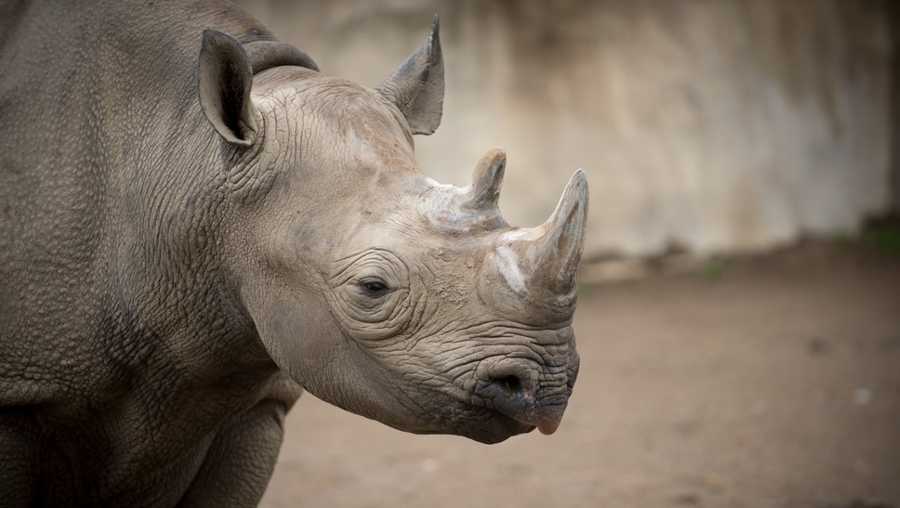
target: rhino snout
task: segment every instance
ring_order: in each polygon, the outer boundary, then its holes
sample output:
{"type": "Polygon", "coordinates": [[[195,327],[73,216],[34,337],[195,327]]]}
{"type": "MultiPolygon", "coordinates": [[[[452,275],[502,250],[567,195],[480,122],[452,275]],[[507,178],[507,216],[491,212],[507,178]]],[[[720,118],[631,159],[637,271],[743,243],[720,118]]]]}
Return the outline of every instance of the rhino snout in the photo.
{"type": "Polygon", "coordinates": [[[552,371],[529,360],[515,359],[501,361],[479,370],[474,390],[474,395],[486,402],[488,406],[505,416],[523,424],[538,428],[544,434],[553,434],[560,425],[577,371],[578,357],[574,350],[569,357],[569,364],[560,369],[552,371]]]}

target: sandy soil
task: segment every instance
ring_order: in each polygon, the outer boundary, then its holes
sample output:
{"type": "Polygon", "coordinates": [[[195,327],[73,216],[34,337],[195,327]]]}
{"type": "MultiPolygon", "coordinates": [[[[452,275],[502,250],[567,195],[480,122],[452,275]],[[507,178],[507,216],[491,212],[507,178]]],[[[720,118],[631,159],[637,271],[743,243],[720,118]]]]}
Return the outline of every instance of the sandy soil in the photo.
{"type": "Polygon", "coordinates": [[[815,244],[774,255],[711,266],[692,274],[658,275],[644,280],[591,287],[581,297],[576,322],[583,369],[561,429],[550,438],[533,432],[490,447],[456,437],[408,435],[342,411],[305,395],[288,419],[287,434],[277,469],[262,507],[352,507],[652,507],[659,506],[864,508],[900,506],[900,258],[839,244],[815,244]]]}

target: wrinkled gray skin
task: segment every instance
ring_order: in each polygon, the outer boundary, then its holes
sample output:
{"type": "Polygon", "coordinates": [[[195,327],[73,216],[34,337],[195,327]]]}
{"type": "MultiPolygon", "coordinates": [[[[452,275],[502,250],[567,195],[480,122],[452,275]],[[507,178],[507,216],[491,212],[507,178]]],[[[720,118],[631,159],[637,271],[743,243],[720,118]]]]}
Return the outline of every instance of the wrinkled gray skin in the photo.
{"type": "Polygon", "coordinates": [[[581,171],[572,178],[553,216],[542,226],[518,230],[507,225],[495,206],[506,158],[491,151],[477,167],[472,186],[460,190],[425,178],[416,168],[412,135],[433,133],[441,118],[443,71],[436,23],[424,46],[376,90],[318,73],[306,54],[275,41],[265,28],[229,4],[116,2],[49,2],[0,3],[0,356],[0,506],[254,506],[262,495],[280,447],[283,417],[304,389],[342,408],[409,432],[458,434],[490,444],[536,428],[552,433],[559,423],[579,367],[571,326],[588,191],[581,171]]]}

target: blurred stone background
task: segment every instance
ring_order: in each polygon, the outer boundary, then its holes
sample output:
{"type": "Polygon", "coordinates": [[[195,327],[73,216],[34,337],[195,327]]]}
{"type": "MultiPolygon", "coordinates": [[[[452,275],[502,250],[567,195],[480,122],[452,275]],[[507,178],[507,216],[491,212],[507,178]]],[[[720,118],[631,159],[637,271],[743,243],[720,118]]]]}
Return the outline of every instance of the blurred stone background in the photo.
{"type": "Polygon", "coordinates": [[[465,185],[480,154],[494,145],[508,150],[510,159],[501,206],[510,223],[518,225],[538,224],[550,213],[569,175],[579,166],[588,171],[592,197],[586,258],[620,255],[652,255],[674,250],[708,253],[764,250],[803,237],[855,234],[865,218],[887,212],[897,201],[897,171],[892,175],[892,139],[896,137],[892,91],[894,55],[891,30],[892,4],[885,1],[611,1],[265,0],[245,0],[239,3],[283,38],[312,54],[325,72],[375,86],[423,42],[433,13],[441,15],[447,82],[443,125],[434,136],[417,138],[417,154],[423,171],[443,182],[465,185]]]}

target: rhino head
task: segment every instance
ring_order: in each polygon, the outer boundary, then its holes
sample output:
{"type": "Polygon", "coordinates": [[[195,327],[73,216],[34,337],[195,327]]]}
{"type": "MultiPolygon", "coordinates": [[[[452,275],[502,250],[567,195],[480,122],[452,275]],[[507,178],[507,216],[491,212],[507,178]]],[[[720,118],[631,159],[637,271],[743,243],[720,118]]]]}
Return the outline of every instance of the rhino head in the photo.
{"type": "Polygon", "coordinates": [[[412,135],[433,133],[441,120],[444,83],[437,21],[424,45],[375,90],[295,65],[274,67],[256,74],[245,47],[224,33],[206,31],[201,52],[199,74],[201,104],[219,139],[233,200],[240,209],[225,240],[242,303],[268,355],[309,392],[340,407],[406,431],[421,433],[453,433],[490,443],[538,428],[546,434],[557,430],[580,365],[571,325],[576,299],[576,271],[581,255],[588,200],[587,181],[580,170],[572,176],[553,214],[544,224],[530,228],[512,228],[499,213],[498,200],[506,159],[501,151],[490,151],[475,168],[472,184],[464,189],[438,183],[417,171],[412,135]]]}

